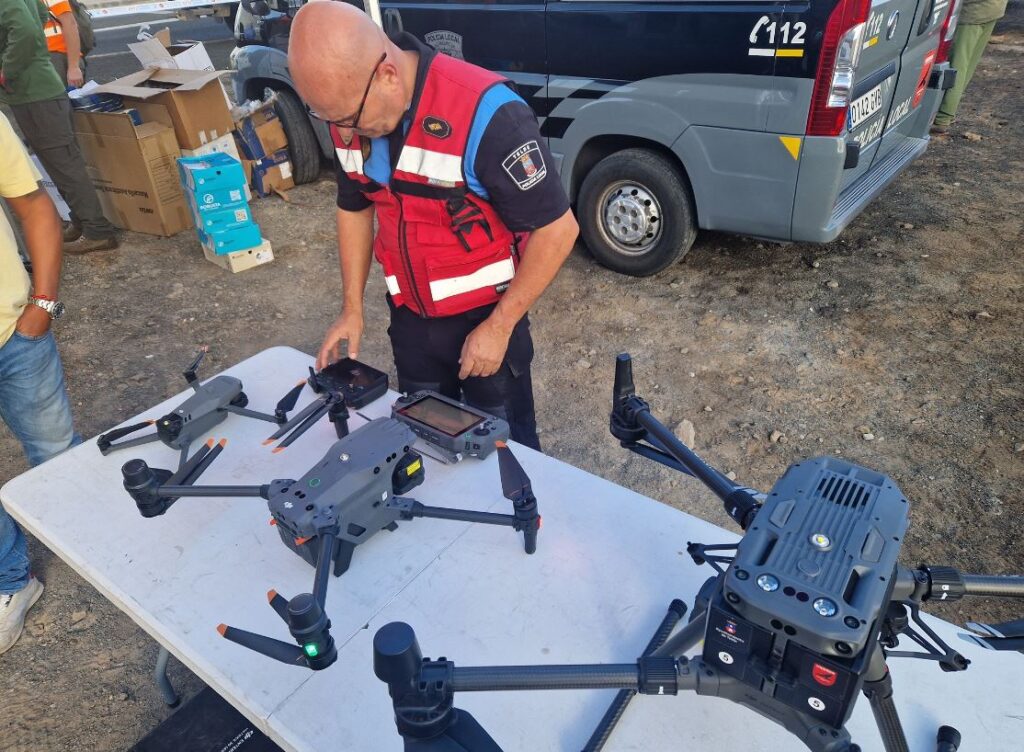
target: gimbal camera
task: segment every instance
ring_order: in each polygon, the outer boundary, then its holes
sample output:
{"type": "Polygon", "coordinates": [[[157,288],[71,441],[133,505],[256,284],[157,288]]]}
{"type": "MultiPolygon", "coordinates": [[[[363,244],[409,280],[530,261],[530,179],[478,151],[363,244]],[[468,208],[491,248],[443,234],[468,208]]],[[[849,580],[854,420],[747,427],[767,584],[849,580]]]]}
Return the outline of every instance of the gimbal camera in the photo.
{"type": "Polygon", "coordinates": [[[502,443],[497,448],[503,495],[514,503],[512,515],[428,506],[402,495],[424,482],[423,458],[410,448],[416,437],[408,426],[392,418],[381,418],[367,423],[339,440],[298,480],[281,479],[253,486],[216,485],[194,486],[194,481],[222,447],[202,449],[177,472],[150,468],[144,460],[132,459],[122,467],[124,486],[145,518],[162,515],[181,497],[253,497],[265,499],[282,542],[316,569],[313,591],[287,600],[272,590],[267,594],[271,606],[286,623],[298,646],[221,624],[218,629],[223,637],[277,660],[320,670],[332,664],[337,656],[324,607],[332,563],[335,577],[346,572],[355,548],[382,529],[395,530],[399,521],[423,517],[508,526],[524,534],[525,553],[534,554],[541,520],[529,478],[509,448],[502,443]]]}
{"type": "MultiPolygon", "coordinates": [[[[897,562],[909,519],[909,503],[890,477],[836,458],[817,458],[793,464],[766,495],[738,485],[705,463],[653,416],[647,403],[635,395],[629,355],[617,358],[610,429],[623,447],[697,478],[714,492],[746,534],[737,545],[687,545],[695,564],[710,564],[717,572],[700,588],[689,622],[675,631],[687,607],[676,599],[641,658],[621,664],[457,667],[453,661],[424,659],[413,629],[400,621],[383,626],[374,637],[374,673],[389,686],[398,731],[408,752],[500,752],[500,748],[470,714],[454,706],[455,692],[557,689],[617,689],[621,690],[583,750],[601,750],[635,693],[674,695],[683,690],[729,699],[785,727],[814,752],[860,752],[844,726],[860,692],[869,700],[886,752],[909,752],[894,700],[886,658],[911,657],[935,660],[944,671],[963,671],[970,663],[946,644],[919,616],[920,603],[933,599],[955,600],[967,595],[1024,597],[1024,577],[969,575],[948,567],[926,566],[908,570],[897,562]],[[915,642],[924,652],[896,650],[901,636],[915,642]],[[701,655],[685,656],[703,640],[701,655]]],[[[958,731],[945,725],[938,730],[937,751],[954,752],[961,742],[958,731]]]]}

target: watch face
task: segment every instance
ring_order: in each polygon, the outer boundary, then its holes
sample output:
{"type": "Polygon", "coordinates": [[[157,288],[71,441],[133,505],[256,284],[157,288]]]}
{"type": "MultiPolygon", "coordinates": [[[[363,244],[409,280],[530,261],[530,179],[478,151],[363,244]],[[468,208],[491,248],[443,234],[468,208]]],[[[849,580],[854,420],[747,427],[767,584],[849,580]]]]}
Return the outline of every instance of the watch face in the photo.
{"type": "Polygon", "coordinates": [[[50,313],[52,319],[56,320],[62,317],[65,312],[65,304],[59,301],[55,301],[53,305],[52,309],[50,313]]]}

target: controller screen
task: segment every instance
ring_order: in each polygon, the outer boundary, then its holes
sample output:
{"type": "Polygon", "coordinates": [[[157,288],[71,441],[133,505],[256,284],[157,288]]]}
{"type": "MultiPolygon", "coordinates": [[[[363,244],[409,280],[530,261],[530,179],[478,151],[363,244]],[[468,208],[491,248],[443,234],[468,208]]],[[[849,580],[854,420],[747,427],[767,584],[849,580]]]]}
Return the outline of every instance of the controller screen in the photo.
{"type": "Polygon", "coordinates": [[[427,396],[411,405],[400,409],[399,413],[431,427],[451,437],[459,436],[484,421],[484,418],[431,396],[427,396]]]}
{"type": "Polygon", "coordinates": [[[349,358],[345,358],[329,365],[321,371],[320,375],[328,378],[337,386],[343,386],[371,388],[382,374],[377,370],[349,358]]]}

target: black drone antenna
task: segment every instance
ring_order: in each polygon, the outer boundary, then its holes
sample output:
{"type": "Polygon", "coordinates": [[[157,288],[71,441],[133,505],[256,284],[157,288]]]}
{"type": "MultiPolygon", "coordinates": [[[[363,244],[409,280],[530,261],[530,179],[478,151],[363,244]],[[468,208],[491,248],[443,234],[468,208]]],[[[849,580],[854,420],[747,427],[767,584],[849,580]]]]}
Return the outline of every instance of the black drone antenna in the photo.
{"type": "Polygon", "coordinates": [[[201,363],[205,356],[209,351],[209,346],[204,344],[200,349],[196,357],[186,368],[183,373],[184,377],[189,385],[193,387],[193,389],[198,390],[199,382],[197,375],[197,371],[201,363]]]}
{"type": "Polygon", "coordinates": [[[292,665],[304,665],[313,670],[321,670],[333,664],[337,657],[337,650],[330,632],[331,623],[325,612],[326,591],[330,578],[331,564],[337,536],[330,528],[318,532],[320,544],[312,594],[304,593],[287,600],[274,590],[270,590],[267,594],[269,605],[287,625],[296,645],[222,624],[217,627],[218,632],[227,639],[270,658],[292,665]]]}

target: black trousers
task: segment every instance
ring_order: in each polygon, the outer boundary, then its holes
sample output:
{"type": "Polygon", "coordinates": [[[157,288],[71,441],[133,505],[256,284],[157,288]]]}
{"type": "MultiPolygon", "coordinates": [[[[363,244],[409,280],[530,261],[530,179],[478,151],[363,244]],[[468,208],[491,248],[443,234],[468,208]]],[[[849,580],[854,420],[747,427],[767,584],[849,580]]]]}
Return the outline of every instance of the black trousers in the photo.
{"type": "Polygon", "coordinates": [[[395,307],[389,295],[387,299],[391,312],[391,324],[388,330],[399,380],[399,390],[406,393],[429,389],[471,405],[503,419],[510,423],[510,439],[540,451],[536,425],[530,366],[533,356],[533,343],[530,335],[528,316],[524,316],[513,330],[505,358],[498,372],[488,377],[475,377],[459,380],[459,359],[464,342],[469,333],[488,317],[494,306],[485,306],[455,316],[436,318],[421,318],[405,306],[395,307]]]}

